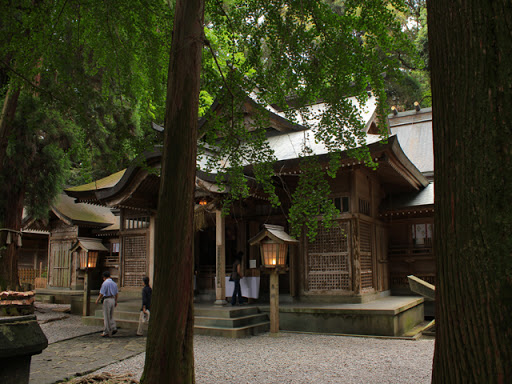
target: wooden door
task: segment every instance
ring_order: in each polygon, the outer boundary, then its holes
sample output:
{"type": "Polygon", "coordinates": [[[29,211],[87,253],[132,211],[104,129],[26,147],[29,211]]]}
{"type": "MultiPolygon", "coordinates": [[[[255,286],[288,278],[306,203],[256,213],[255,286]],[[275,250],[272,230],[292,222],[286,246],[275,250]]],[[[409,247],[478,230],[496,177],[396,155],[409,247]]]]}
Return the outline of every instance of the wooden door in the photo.
{"type": "Polygon", "coordinates": [[[62,287],[69,288],[71,280],[71,258],[72,254],[70,250],[72,243],[71,241],[56,241],[51,243],[51,258],[50,262],[51,266],[51,274],[50,285],[53,287],[62,287]]]}

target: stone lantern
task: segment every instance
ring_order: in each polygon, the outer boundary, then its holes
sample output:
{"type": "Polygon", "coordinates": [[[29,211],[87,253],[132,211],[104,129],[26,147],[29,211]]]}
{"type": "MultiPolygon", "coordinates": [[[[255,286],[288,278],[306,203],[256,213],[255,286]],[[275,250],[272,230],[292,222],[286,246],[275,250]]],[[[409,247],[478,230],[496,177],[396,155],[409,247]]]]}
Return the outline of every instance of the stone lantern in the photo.
{"type": "Polygon", "coordinates": [[[40,327],[34,314],[34,292],[25,292],[5,291],[0,293],[0,383],[5,384],[28,384],[29,380],[31,359],[32,355],[41,353],[48,345],[48,341],[40,327]]]}
{"type": "Polygon", "coordinates": [[[103,245],[99,239],[87,238],[79,238],[77,242],[74,244],[70,250],[72,252],[78,252],[79,260],[79,269],[84,270],[84,286],[83,309],[83,316],[89,316],[90,312],[90,282],[89,269],[96,268],[98,260],[99,251],[108,251],[108,249],[103,245]]]}
{"type": "Polygon", "coordinates": [[[270,332],[276,335],[279,331],[279,273],[286,271],[286,261],[289,244],[297,244],[298,242],[285,232],[283,226],[265,224],[260,232],[248,242],[252,245],[259,244],[262,260],[262,266],[270,275],[270,332]]]}

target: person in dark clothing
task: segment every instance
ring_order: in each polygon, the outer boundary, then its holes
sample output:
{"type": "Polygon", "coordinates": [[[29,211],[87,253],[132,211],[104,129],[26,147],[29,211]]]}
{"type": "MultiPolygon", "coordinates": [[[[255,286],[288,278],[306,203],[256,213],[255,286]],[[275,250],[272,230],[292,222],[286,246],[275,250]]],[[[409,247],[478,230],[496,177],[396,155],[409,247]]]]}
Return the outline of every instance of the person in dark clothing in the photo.
{"type": "Polygon", "coordinates": [[[235,257],[235,261],[233,265],[233,271],[231,275],[231,279],[235,285],[233,292],[231,301],[231,305],[235,306],[237,303],[237,295],[238,297],[238,305],[241,305],[243,302],[241,289],[240,280],[243,277],[241,271],[241,263],[243,252],[238,252],[235,257]]]}
{"type": "Polygon", "coordinates": [[[149,322],[150,311],[152,291],[151,287],[149,285],[149,277],[143,277],[144,287],[142,291],[142,305],[140,314],[138,328],[137,333],[138,337],[143,335],[143,328],[144,324],[149,322]]]}

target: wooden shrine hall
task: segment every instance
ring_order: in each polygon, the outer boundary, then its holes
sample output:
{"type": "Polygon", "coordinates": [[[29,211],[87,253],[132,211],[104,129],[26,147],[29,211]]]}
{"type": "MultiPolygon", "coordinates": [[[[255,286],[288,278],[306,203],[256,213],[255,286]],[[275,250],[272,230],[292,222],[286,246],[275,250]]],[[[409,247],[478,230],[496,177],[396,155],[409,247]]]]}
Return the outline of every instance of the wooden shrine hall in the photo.
{"type": "MultiPolygon", "coordinates": [[[[433,229],[433,163],[428,157],[432,150],[431,133],[431,110],[413,111],[389,117],[391,136],[385,141],[370,133],[376,118],[374,107],[364,114],[368,135],[367,144],[372,157],[378,164],[378,169],[372,170],[343,152],[337,176],[330,181],[333,201],[340,212],[332,229],[328,231],[320,227],[315,243],[299,237],[297,246],[290,246],[287,258],[287,270],[279,276],[281,329],[300,331],[390,335],[396,336],[405,334],[424,319],[423,297],[413,297],[404,282],[410,273],[431,282],[435,275],[434,258],[432,251],[433,229]],[[411,137],[416,133],[422,141],[420,150],[414,147],[419,142],[411,137]]],[[[296,129],[290,124],[283,129],[283,118],[276,113],[275,124],[281,129],[267,137],[278,158],[274,170],[284,187],[277,190],[282,206],[277,209],[270,205],[257,185],[251,185],[251,197],[234,205],[229,216],[221,215],[223,190],[215,183],[215,175],[200,171],[196,173],[194,260],[195,290],[198,303],[224,303],[233,288],[228,278],[236,253],[243,252],[244,285],[242,291],[252,304],[265,311],[269,295],[269,277],[261,272],[261,259],[259,247],[248,243],[266,224],[279,225],[289,232],[285,213],[292,203],[285,189],[292,191],[296,188],[299,174],[299,155],[295,150],[304,136],[303,126],[296,129]]],[[[117,273],[121,289],[139,288],[145,274],[153,281],[155,217],[158,207],[159,171],[161,163],[161,150],[142,154],[143,161],[110,177],[107,183],[99,182],[67,189],[66,193],[80,205],[98,205],[115,209],[119,217],[120,256],[117,273]]],[[[315,148],[314,155],[320,163],[325,165],[330,161],[325,150],[315,148]]],[[[245,167],[246,176],[252,177],[252,166],[245,167]]]]}

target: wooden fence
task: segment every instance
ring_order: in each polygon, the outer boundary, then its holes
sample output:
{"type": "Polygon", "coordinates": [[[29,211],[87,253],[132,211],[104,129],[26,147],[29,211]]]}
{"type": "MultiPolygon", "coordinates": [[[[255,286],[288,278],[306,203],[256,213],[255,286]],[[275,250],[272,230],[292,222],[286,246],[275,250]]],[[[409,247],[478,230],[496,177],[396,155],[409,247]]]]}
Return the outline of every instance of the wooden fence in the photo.
{"type": "Polygon", "coordinates": [[[47,269],[38,270],[40,269],[19,268],[18,271],[20,282],[21,284],[26,283],[32,284],[37,288],[46,288],[46,283],[47,269]]]}

